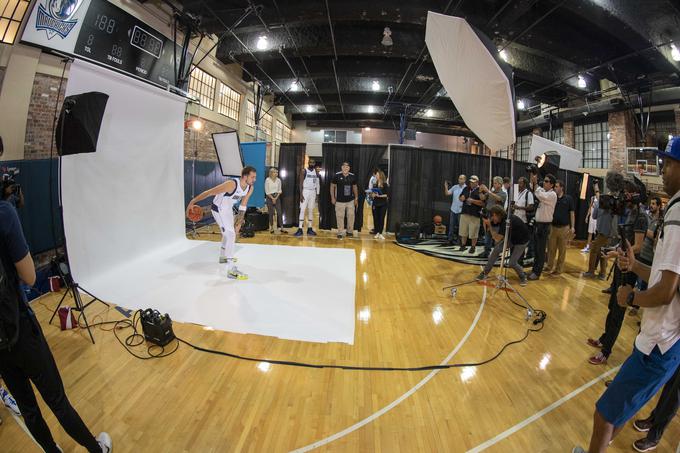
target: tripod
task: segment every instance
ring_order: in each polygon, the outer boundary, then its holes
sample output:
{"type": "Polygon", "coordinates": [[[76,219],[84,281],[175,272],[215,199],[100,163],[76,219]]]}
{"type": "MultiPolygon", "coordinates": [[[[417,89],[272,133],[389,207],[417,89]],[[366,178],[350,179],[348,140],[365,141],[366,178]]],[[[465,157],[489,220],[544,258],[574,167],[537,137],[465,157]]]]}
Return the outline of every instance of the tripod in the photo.
{"type": "MultiPolygon", "coordinates": [[[[511,222],[509,211],[505,220],[505,232],[503,240],[503,248],[500,256],[501,260],[499,273],[496,277],[497,281],[492,298],[496,294],[498,290],[510,291],[516,295],[524,304],[526,311],[525,320],[528,321],[533,318],[536,311],[522,295],[522,294],[509,283],[507,277],[507,267],[505,263],[506,256],[509,250],[509,241],[511,230],[511,222]]],[[[475,280],[468,281],[449,286],[442,288],[445,290],[449,289],[451,293],[452,298],[456,297],[458,288],[464,286],[479,282],[476,278],[475,280]]],[[[514,168],[515,146],[511,145],[510,159],[511,165],[510,174],[514,176],[514,168]]],[[[508,195],[508,200],[512,200],[514,189],[512,183],[508,195]]],[[[491,166],[491,156],[490,158],[490,168],[491,166]]],[[[508,206],[512,205],[509,201],[508,206]]]]}

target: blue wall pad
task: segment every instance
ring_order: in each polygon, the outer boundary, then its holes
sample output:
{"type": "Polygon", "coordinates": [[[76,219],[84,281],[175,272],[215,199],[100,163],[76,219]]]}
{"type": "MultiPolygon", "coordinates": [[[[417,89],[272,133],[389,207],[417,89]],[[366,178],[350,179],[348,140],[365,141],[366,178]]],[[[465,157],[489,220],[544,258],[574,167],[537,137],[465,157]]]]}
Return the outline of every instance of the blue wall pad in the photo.
{"type": "Polygon", "coordinates": [[[246,143],[241,143],[241,149],[245,166],[253,166],[257,172],[257,179],[254,187],[254,191],[249,200],[248,207],[254,207],[261,208],[265,206],[264,184],[265,180],[268,176],[265,165],[266,155],[266,142],[250,142],[246,143]]]}

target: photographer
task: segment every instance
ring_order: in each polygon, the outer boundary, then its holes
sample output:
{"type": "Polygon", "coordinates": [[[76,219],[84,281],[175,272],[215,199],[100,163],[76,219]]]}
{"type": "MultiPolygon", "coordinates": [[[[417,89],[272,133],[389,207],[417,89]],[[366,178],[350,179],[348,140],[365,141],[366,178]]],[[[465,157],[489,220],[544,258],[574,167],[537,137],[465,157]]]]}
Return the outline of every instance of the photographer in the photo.
{"type": "Polygon", "coordinates": [[[548,274],[558,275],[562,273],[564,269],[564,263],[566,256],[566,248],[568,241],[572,238],[575,233],[575,211],[573,198],[565,192],[564,182],[558,179],[554,189],[557,196],[557,200],[553,216],[553,220],[549,237],[547,265],[548,274]]]}
{"type": "MultiPolygon", "coordinates": [[[[589,363],[596,365],[606,364],[624,321],[626,307],[618,306],[616,294],[619,287],[625,285],[635,286],[639,277],[632,272],[622,272],[619,268],[615,267],[605,326],[605,330],[598,340],[588,338],[587,343],[591,346],[602,349],[599,353],[589,358],[589,363]]],[[[624,184],[624,191],[623,196],[626,204],[625,213],[625,221],[620,230],[624,231],[632,229],[634,233],[631,243],[633,252],[638,260],[640,259],[640,252],[642,248],[645,234],[648,228],[647,216],[641,210],[635,195],[639,196],[639,190],[634,182],[627,180],[624,184]]],[[[626,238],[620,236],[620,244],[625,244],[626,238]]],[[[611,256],[617,255],[612,251],[611,256]]]]}
{"type": "Polygon", "coordinates": [[[606,186],[609,191],[609,195],[602,195],[596,208],[591,215],[596,219],[597,225],[597,235],[590,250],[588,270],[582,276],[588,278],[595,278],[594,272],[599,262],[600,268],[598,277],[601,281],[606,279],[606,259],[601,253],[602,247],[606,246],[615,235],[615,225],[618,223],[612,210],[612,200],[618,199],[619,193],[623,190],[624,180],[622,173],[614,171],[609,171],[605,178],[606,186]]]}
{"type": "MultiPolygon", "coordinates": [[[[636,259],[632,246],[627,246],[626,251],[618,250],[618,266],[622,272],[633,272],[649,283],[649,289],[637,292],[630,284],[619,287],[617,295],[617,303],[623,307],[635,305],[643,308],[640,332],[636,337],[633,352],[623,364],[613,380],[597,403],[593,423],[593,428],[588,453],[603,453],[622,426],[641,409],[673,375],[680,362],[680,257],[680,202],[680,138],[673,138],[664,152],[656,152],[663,160],[662,174],[664,191],[671,196],[660,230],[651,267],[646,266],[636,259]]],[[[575,446],[573,453],[584,453],[584,449],[575,446]]]]}
{"type": "MultiPolygon", "coordinates": [[[[507,194],[503,190],[503,178],[497,176],[492,179],[492,188],[491,190],[483,184],[480,185],[480,196],[481,200],[485,201],[485,210],[487,216],[493,206],[499,206],[504,207],[507,200],[507,194]]],[[[491,231],[494,227],[490,226],[487,221],[485,224],[485,244],[483,257],[488,257],[493,245],[493,236],[491,231]]],[[[496,231],[499,228],[495,227],[496,231]]]]}
{"type": "Polygon", "coordinates": [[[466,175],[459,175],[457,185],[450,187],[449,181],[445,181],[444,188],[445,195],[449,195],[452,196],[452,203],[450,209],[450,216],[448,236],[448,241],[449,245],[454,245],[458,238],[460,215],[462,211],[463,203],[460,199],[460,195],[466,186],[466,175]]]}
{"type": "Polygon", "coordinates": [[[1,187],[2,187],[1,199],[8,202],[16,209],[24,207],[24,195],[20,185],[15,181],[15,172],[11,172],[8,174],[3,175],[2,183],[1,187]]]}
{"type": "Polygon", "coordinates": [[[43,450],[49,453],[56,453],[62,451],[56,444],[42,415],[31,385],[33,383],[66,432],[91,453],[100,452],[111,453],[111,439],[107,433],[102,433],[95,439],[68,400],[54,359],[37,320],[19,288],[20,280],[32,286],[36,279],[35,268],[15,209],[7,200],[0,203],[0,256],[2,272],[6,278],[2,279],[2,309],[0,313],[4,334],[7,338],[7,348],[0,350],[0,371],[8,388],[16,400],[27,427],[33,437],[43,450]]]}
{"type": "MultiPolygon", "coordinates": [[[[509,267],[513,268],[517,274],[520,280],[520,286],[526,286],[527,282],[527,276],[519,262],[529,242],[529,230],[525,223],[516,215],[510,213],[510,233],[508,247],[511,252],[509,263],[509,267]]],[[[503,251],[506,228],[506,212],[502,207],[497,205],[490,208],[489,213],[489,218],[484,220],[496,243],[488,259],[483,271],[478,275],[477,279],[482,280],[486,279],[496,261],[503,251]]]]}
{"type": "Polygon", "coordinates": [[[544,178],[542,187],[538,185],[538,173],[531,173],[531,185],[535,197],[539,202],[535,217],[534,237],[535,245],[535,254],[533,268],[528,280],[539,280],[545,263],[547,240],[549,235],[555,207],[557,200],[557,196],[553,189],[557,179],[551,174],[547,174],[544,178]]]}
{"type": "Polygon", "coordinates": [[[460,220],[459,231],[461,242],[461,246],[458,251],[466,251],[467,238],[470,237],[471,241],[471,246],[469,253],[474,254],[476,250],[476,245],[479,233],[480,221],[480,213],[485,201],[481,201],[478,184],[479,179],[476,175],[472,175],[469,180],[469,185],[463,189],[459,198],[463,203],[460,220]]]}

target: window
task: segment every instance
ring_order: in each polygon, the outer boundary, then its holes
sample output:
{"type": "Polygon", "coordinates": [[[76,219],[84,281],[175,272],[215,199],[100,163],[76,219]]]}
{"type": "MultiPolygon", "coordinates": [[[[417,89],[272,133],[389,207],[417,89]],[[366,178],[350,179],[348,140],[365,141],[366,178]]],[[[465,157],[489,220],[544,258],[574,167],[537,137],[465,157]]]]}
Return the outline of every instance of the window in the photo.
{"type": "Polygon", "coordinates": [[[283,142],[284,134],[284,124],[280,121],[277,120],[276,125],[276,127],[274,137],[274,141],[280,144],[281,143],[283,142]]]}
{"type": "Polygon", "coordinates": [[[608,121],[594,123],[577,125],[575,127],[575,148],[583,152],[583,168],[609,168],[609,138],[608,121]]]}
{"type": "Polygon", "coordinates": [[[347,139],[347,131],[338,131],[328,130],[324,132],[324,143],[346,143],[347,139]]]}
{"type": "Polygon", "coordinates": [[[272,133],[272,125],[273,119],[271,114],[267,113],[265,113],[262,117],[260,126],[261,130],[265,132],[265,134],[271,137],[272,133]]]}
{"type": "Polygon", "coordinates": [[[27,0],[0,0],[0,43],[13,44],[17,35],[18,30],[26,12],[30,2],[27,0]]]}
{"type": "Polygon", "coordinates": [[[551,132],[548,130],[543,131],[542,134],[543,138],[545,138],[552,141],[560,144],[564,144],[564,137],[563,128],[559,127],[561,128],[553,128],[552,131],[552,139],[551,136],[551,132]]]}
{"type": "Polygon", "coordinates": [[[291,141],[291,137],[292,133],[291,128],[285,125],[284,124],[284,129],[283,138],[285,143],[290,143],[291,141]]]}
{"type": "Polygon", "coordinates": [[[253,127],[254,129],[255,125],[255,105],[253,102],[249,101],[248,100],[247,105],[247,106],[246,126],[253,127]]]}
{"type": "Polygon", "coordinates": [[[218,113],[222,114],[234,120],[238,121],[239,117],[240,101],[241,95],[239,93],[228,86],[220,82],[220,87],[218,101],[218,113]]]}
{"type": "Polygon", "coordinates": [[[203,71],[199,68],[194,66],[190,75],[189,88],[189,93],[199,99],[201,105],[213,111],[216,83],[216,78],[203,71]]]}
{"type": "Polygon", "coordinates": [[[529,158],[529,154],[531,143],[532,138],[532,134],[517,137],[516,146],[516,158],[515,160],[519,161],[528,162],[529,158]]]}

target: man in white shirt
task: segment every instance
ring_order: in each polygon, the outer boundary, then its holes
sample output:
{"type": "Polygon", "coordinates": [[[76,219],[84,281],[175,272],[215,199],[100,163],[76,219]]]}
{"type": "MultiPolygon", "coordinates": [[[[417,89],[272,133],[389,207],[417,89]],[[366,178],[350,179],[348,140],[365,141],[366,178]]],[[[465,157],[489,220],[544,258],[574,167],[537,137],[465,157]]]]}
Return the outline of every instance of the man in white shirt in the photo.
{"type": "Polygon", "coordinates": [[[452,203],[450,209],[450,215],[448,237],[449,245],[454,245],[458,238],[459,224],[459,218],[462,211],[463,202],[459,199],[462,192],[466,185],[466,175],[461,174],[458,178],[458,184],[451,187],[449,187],[449,182],[445,180],[444,187],[444,191],[447,196],[452,196],[452,203]]]}
{"type": "Polygon", "coordinates": [[[525,224],[528,223],[527,212],[533,212],[534,206],[534,198],[533,194],[528,187],[528,181],[526,177],[520,177],[518,180],[518,189],[514,196],[514,214],[521,219],[522,219],[525,224]]]}
{"type": "Polygon", "coordinates": [[[557,196],[553,189],[557,179],[551,174],[545,175],[542,187],[538,185],[538,174],[532,174],[531,179],[531,183],[535,197],[539,202],[535,217],[534,235],[535,247],[535,254],[532,272],[528,279],[531,280],[539,280],[545,263],[547,242],[549,235],[554,211],[557,201],[557,196]]]}
{"type": "MultiPolygon", "coordinates": [[[[622,306],[638,306],[644,308],[639,333],[635,340],[633,352],[624,363],[615,378],[596,404],[593,430],[588,453],[603,453],[622,426],[643,407],[671,377],[680,364],[680,276],[680,201],[680,136],[670,141],[666,150],[657,153],[663,159],[662,178],[665,192],[672,196],[660,228],[651,268],[636,260],[632,247],[628,246],[626,252],[619,250],[618,265],[623,272],[630,271],[649,283],[647,291],[636,291],[629,285],[621,286],[617,293],[617,302],[622,306]]],[[[573,453],[586,452],[580,447],[574,447],[573,453]]]]}

